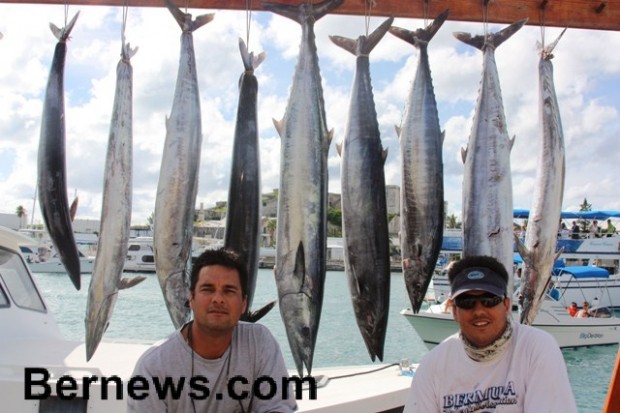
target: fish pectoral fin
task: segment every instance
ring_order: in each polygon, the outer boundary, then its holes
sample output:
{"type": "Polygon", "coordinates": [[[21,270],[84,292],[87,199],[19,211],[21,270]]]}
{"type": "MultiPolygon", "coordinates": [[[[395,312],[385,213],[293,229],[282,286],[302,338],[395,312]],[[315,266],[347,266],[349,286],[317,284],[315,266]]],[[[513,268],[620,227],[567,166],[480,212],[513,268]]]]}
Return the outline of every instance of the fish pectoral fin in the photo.
{"type": "Polygon", "coordinates": [[[120,279],[118,286],[119,291],[120,290],[130,288],[140,283],[146,279],[146,277],[144,276],[137,276],[132,278],[128,278],[124,277],[120,279]]]}
{"type": "Polygon", "coordinates": [[[387,149],[382,149],[382,153],[381,154],[383,163],[385,166],[385,162],[387,158],[388,154],[388,149],[386,148],[387,149]]]}
{"type": "Polygon", "coordinates": [[[241,317],[241,320],[249,322],[254,323],[258,321],[272,309],[275,305],[276,301],[272,301],[255,311],[249,311],[241,317]]]}

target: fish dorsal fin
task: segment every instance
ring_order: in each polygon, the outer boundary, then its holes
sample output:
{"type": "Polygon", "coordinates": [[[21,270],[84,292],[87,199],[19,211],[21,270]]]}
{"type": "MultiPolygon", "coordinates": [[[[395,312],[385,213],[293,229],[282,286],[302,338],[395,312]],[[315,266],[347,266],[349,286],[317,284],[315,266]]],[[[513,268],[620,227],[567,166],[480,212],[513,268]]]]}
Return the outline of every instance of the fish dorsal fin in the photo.
{"type": "Polygon", "coordinates": [[[386,148],[384,149],[382,149],[382,159],[384,166],[388,155],[388,149],[386,148]]]}
{"type": "Polygon", "coordinates": [[[336,149],[339,156],[342,157],[342,150],[343,144],[342,142],[337,144],[336,145],[336,149]]]}
{"type": "Polygon", "coordinates": [[[461,158],[463,163],[467,162],[466,161],[467,153],[467,149],[466,147],[462,147],[460,151],[461,153],[461,158]]]}
{"type": "Polygon", "coordinates": [[[284,128],[284,124],[283,120],[279,121],[275,119],[271,119],[273,120],[274,128],[275,126],[276,130],[280,136],[280,137],[284,136],[283,133],[284,128]]]}
{"type": "Polygon", "coordinates": [[[249,311],[245,313],[247,314],[242,315],[241,320],[244,321],[254,323],[258,321],[272,309],[277,301],[272,301],[255,311],[249,311]]]}
{"type": "Polygon", "coordinates": [[[333,139],[334,134],[334,130],[332,127],[332,129],[328,131],[327,136],[328,146],[330,145],[333,139]]]}
{"type": "Polygon", "coordinates": [[[441,144],[443,145],[445,141],[445,130],[441,131],[441,144]]]}
{"type": "Polygon", "coordinates": [[[395,131],[398,138],[400,138],[401,132],[402,130],[400,126],[396,125],[393,127],[395,127],[395,131]]]}
{"type": "Polygon", "coordinates": [[[512,139],[509,138],[509,147],[510,151],[511,151],[514,145],[516,139],[516,135],[513,135],[512,139]]]}

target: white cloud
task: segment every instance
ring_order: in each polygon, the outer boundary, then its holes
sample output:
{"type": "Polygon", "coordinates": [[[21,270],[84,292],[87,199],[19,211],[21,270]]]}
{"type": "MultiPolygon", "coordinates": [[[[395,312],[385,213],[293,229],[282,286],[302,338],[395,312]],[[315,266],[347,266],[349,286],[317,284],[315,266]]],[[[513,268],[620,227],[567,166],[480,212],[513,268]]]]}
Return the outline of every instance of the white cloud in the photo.
{"type": "MultiPolygon", "coordinates": [[[[619,32],[568,30],[554,51],[555,80],[565,133],[567,168],[564,209],[576,209],[586,196],[595,209],[620,209],[617,193],[617,137],[620,131],[620,104],[617,97],[620,84],[620,55],[609,52],[620,48],[619,32]]],[[[31,209],[36,181],[36,163],[42,102],[55,44],[48,22],[61,26],[64,19],[63,7],[2,4],[0,52],[4,58],[0,70],[0,159],[11,161],[0,164],[0,190],[4,198],[2,212],[12,213],[19,204],[31,209]]],[[[69,17],[79,10],[80,14],[67,47],[66,74],[68,197],[76,190],[80,198],[79,217],[99,219],[104,164],[120,48],[121,8],[70,6],[69,17]]],[[[181,30],[166,8],[129,8],[125,38],[140,51],[131,59],[134,70],[134,182],[133,223],[144,223],[153,210],[165,133],[165,117],[170,113],[178,68],[181,30]]],[[[238,49],[238,37],[246,38],[246,12],[216,11],[214,20],[194,33],[202,112],[203,142],[198,200],[207,207],[227,198],[233,136],[238,96],[238,80],[243,68],[238,49]]],[[[441,126],[447,131],[443,149],[445,190],[450,212],[460,215],[462,175],[460,149],[468,141],[482,70],[482,53],[456,40],[451,32],[460,31],[482,34],[482,23],[446,22],[429,45],[429,55],[441,126]]],[[[525,27],[497,49],[496,56],[509,134],[517,137],[511,156],[515,206],[529,208],[536,165],[535,152],[539,138],[538,80],[536,42],[540,37],[539,27],[525,27]]],[[[263,192],[269,192],[279,184],[280,141],[271,119],[282,119],[299,50],[301,30],[296,22],[270,13],[254,12],[250,28],[250,51],[267,51],[267,58],[255,72],[259,80],[258,108],[263,192]]],[[[355,57],[330,42],[328,34],[356,38],[365,32],[365,19],[360,16],[327,15],[314,25],[324,90],[328,127],[335,129],[329,155],[329,191],[340,192],[339,173],[340,161],[334,146],[342,141],[345,132],[355,57]]],[[[370,56],[373,88],[383,143],[389,150],[385,171],[387,184],[400,184],[399,147],[393,125],[399,123],[417,64],[418,50],[388,33],[370,56]]],[[[394,24],[412,31],[423,26],[422,20],[396,19],[394,24]]],[[[554,40],[561,30],[553,27],[545,30],[547,42],[554,40]]],[[[370,32],[383,22],[383,18],[369,19],[370,32]]],[[[505,26],[490,25],[493,32],[505,26]]],[[[194,16],[205,11],[189,10],[194,16]]]]}

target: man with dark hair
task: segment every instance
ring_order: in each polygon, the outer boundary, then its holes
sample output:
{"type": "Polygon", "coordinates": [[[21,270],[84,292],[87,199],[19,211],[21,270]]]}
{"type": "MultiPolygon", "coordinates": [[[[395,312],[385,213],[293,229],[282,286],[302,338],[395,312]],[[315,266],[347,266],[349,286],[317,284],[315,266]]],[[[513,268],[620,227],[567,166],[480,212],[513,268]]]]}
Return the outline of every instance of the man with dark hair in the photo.
{"type": "Polygon", "coordinates": [[[507,295],[508,273],[502,264],[494,258],[485,256],[469,256],[453,264],[448,271],[451,288],[451,295],[448,302],[460,331],[445,340],[423,357],[415,373],[404,411],[408,413],[459,412],[555,412],[570,413],[577,412],[576,406],[562,354],[555,339],[549,334],[536,328],[514,322],[511,318],[511,301],[507,295]]]}
{"type": "Polygon", "coordinates": [[[279,345],[267,328],[261,325],[239,321],[247,306],[247,276],[244,264],[237,253],[227,249],[207,250],[198,257],[193,265],[190,283],[189,305],[193,314],[193,319],[160,343],[156,344],[144,353],[138,362],[134,371],[134,377],[143,377],[148,385],[148,397],[141,400],[129,396],[128,407],[130,412],[291,412],[297,409],[292,388],[284,388],[288,375],[279,345]],[[182,389],[176,392],[169,387],[166,393],[157,390],[167,386],[158,385],[167,381],[182,389]]]}

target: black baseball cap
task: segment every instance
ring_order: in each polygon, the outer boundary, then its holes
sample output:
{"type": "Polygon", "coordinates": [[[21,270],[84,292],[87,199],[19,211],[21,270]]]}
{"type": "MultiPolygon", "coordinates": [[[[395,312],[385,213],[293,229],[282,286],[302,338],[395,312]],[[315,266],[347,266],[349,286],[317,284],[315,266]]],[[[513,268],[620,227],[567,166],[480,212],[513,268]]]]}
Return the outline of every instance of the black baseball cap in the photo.
{"type": "Polygon", "coordinates": [[[463,293],[475,290],[484,291],[499,296],[506,296],[507,292],[507,280],[499,274],[488,268],[484,267],[469,267],[462,270],[454,276],[451,285],[451,298],[454,298],[463,293]]]}

